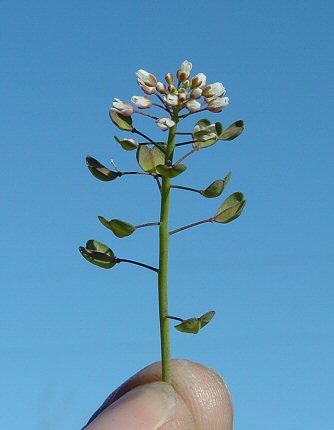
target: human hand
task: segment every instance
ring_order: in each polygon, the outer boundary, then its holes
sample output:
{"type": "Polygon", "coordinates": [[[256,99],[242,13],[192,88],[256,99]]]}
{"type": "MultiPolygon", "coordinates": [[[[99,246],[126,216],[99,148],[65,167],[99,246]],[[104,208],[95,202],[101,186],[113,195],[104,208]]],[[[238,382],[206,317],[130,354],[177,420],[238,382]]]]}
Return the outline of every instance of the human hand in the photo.
{"type": "Polygon", "coordinates": [[[129,379],[111,394],[82,430],[229,430],[233,430],[233,406],[229,391],[222,378],[212,370],[200,364],[185,360],[172,360],[172,366],[173,382],[172,387],[165,383],[161,382],[161,363],[155,363],[143,369],[129,379]]]}

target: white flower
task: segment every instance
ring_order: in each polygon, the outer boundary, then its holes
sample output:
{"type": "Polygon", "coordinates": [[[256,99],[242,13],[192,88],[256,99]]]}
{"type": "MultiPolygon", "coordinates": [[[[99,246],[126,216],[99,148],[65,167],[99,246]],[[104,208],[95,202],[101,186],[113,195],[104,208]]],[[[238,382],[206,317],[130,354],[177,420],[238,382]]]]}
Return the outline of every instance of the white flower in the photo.
{"type": "Polygon", "coordinates": [[[199,73],[192,78],[191,83],[192,87],[201,88],[203,88],[206,84],[206,80],[207,78],[205,74],[201,73],[199,73]]]}
{"type": "Polygon", "coordinates": [[[141,69],[136,72],[136,74],[139,83],[150,87],[155,87],[157,83],[157,79],[154,74],[148,72],[142,69],[141,69]]]}
{"type": "Polygon", "coordinates": [[[132,102],[137,105],[138,108],[143,109],[149,108],[152,106],[152,102],[150,98],[145,96],[133,96],[131,99],[132,102]]]}
{"type": "Polygon", "coordinates": [[[214,97],[215,98],[223,96],[226,94],[226,90],[223,84],[219,82],[215,82],[217,83],[210,84],[204,87],[202,95],[206,98],[210,98],[214,97]]]}
{"type": "Polygon", "coordinates": [[[207,107],[209,111],[216,113],[221,112],[223,108],[227,106],[229,103],[229,98],[227,97],[218,97],[209,102],[207,107]]]}
{"type": "Polygon", "coordinates": [[[131,116],[134,110],[131,104],[127,102],[124,102],[117,98],[114,98],[113,103],[114,110],[118,113],[124,116],[131,116]]]}
{"type": "Polygon", "coordinates": [[[166,92],[166,86],[165,84],[161,82],[157,82],[156,87],[156,88],[160,93],[165,94],[166,92]]]}
{"type": "Polygon", "coordinates": [[[183,82],[189,78],[191,70],[192,70],[192,63],[187,60],[185,60],[181,65],[181,66],[177,73],[177,76],[180,82],[183,82]]]}
{"type": "Polygon", "coordinates": [[[136,72],[137,80],[138,83],[143,91],[147,94],[154,94],[156,91],[157,78],[152,74],[142,69],[141,69],[136,72]]]}
{"type": "Polygon", "coordinates": [[[194,88],[191,92],[190,97],[193,99],[197,99],[201,97],[202,95],[202,90],[199,88],[194,88]]]}
{"type": "Polygon", "coordinates": [[[170,106],[177,106],[179,102],[178,97],[177,95],[173,94],[169,94],[165,97],[166,103],[170,106]]]}
{"type": "Polygon", "coordinates": [[[175,122],[169,118],[168,117],[164,117],[156,120],[156,123],[161,130],[165,131],[167,130],[175,125],[175,122]]]}
{"type": "Polygon", "coordinates": [[[190,99],[186,104],[187,109],[191,112],[197,112],[201,107],[201,103],[193,99],[190,99]]]}

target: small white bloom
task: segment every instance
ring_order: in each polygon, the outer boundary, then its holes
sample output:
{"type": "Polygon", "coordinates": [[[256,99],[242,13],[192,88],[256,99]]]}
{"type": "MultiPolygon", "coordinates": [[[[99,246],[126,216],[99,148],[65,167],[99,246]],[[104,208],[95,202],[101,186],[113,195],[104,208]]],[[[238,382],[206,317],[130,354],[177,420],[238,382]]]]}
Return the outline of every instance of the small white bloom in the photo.
{"type": "Polygon", "coordinates": [[[223,108],[225,108],[229,103],[229,98],[227,97],[218,97],[209,102],[208,106],[208,110],[215,113],[221,112],[223,108]]]}
{"type": "Polygon", "coordinates": [[[131,104],[127,102],[124,102],[117,98],[114,98],[113,103],[114,110],[118,113],[124,116],[131,116],[134,110],[131,104]]]}
{"type": "Polygon", "coordinates": [[[201,97],[202,95],[202,89],[198,88],[195,88],[191,91],[190,96],[193,99],[197,99],[201,97]]]}
{"type": "Polygon", "coordinates": [[[156,93],[156,89],[157,79],[154,75],[144,70],[141,69],[136,72],[137,80],[138,83],[143,91],[147,94],[152,94],[156,93]]]}
{"type": "Polygon", "coordinates": [[[165,97],[166,103],[170,106],[177,106],[179,102],[178,97],[177,95],[173,94],[169,94],[165,97]]]}
{"type": "Polygon", "coordinates": [[[199,73],[192,78],[191,83],[192,86],[197,88],[203,88],[206,84],[206,82],[207,78],[205,74],[201,73],[199,73]]]}
{"type": "Polygon", "coordinates": [[[165,131],[167,130],[175,125],[175,122],[169,118],[168,117],[164,117],[156,120],[156,123],[161,130],[165,131]]]}
{"type": "Polygon", "coordinates": [[[154,74],[148,72],[142,69],[141,69],[137,71],[136,74],[138,81],[139,84],[143,84],[143,85],[151,87],[155,87],[157,83],[157,79],[154,74]]]}
{"type": "Polygon", "coordinates": [[[177,76],[180,82],[183,82],[189,78],[191,70],[192,70],[192,63],[187,60],[185,60],[181,65],[181,66],[177,73],[177,76]]]}
{"type": "Polygon", "coordinates": [[[201,107],[201,103],[193,99],[190,99],[186,104],[187,109],[191,112],[197,112],[201,107]]]}
{"type": "Polygon", "coordinates": [[[161,82],[157,82],[156,87],[156,88],[161,94],[165,94],[166,92],[166,86],[165,84],[161,82]]]}
{"type": "Polygon", "coordinates": [[[152,102],[150,98],[145,96],[133,96],[131,99],[132,102],[137,105],[138,108],[143,109],[149,108],[152,106],[152,102]]]}
{"type": "Polygon", "coordinates": [[[226,90],[223,84],[219,82],[215,82],[217,83],[210,84],[206,86],[203,88],[203,92],[202,94],[205,98],[218,97],[224,96],[226,94],[226,90]]]}

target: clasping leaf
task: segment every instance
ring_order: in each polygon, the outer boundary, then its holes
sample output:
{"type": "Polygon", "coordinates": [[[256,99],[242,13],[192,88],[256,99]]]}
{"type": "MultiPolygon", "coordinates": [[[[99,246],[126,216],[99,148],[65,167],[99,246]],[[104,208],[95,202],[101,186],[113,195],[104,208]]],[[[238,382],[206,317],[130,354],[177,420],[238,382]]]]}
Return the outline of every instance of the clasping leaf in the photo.
{"type": "Polygon", "coordinates": [[[184,164],[176,164],[171,166],[163,165],[165,164],[161,164],[156,167],[156,170],[161,176],[169,178],[174,178],[179,175],[187,169],[187,166],[184,164]]]}
{"type": "Polygon", "coordinates": [[[156,146],[151,148],[145,145],[140,145],[138,149],[136,154],[138,163],[143,170],[143,171],[151,173],[157,173],[156,167],[159,165],[164,164],[165,160],[165,156],[163,152],[156,146]]]}

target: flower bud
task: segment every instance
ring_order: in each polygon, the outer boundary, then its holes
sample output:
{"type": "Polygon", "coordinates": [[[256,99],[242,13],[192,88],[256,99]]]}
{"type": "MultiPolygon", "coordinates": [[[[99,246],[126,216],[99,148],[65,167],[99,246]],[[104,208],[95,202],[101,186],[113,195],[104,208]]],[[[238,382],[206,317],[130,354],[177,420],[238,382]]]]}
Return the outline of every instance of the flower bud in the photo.
{"type": "Polygon", "coordinates": [[[131,100],[138,108],[143,109],[149,108],[152,106],[152,102],[150,98],[145,96],[133,96],[131,99],[131,100]]]}
{"type": "Polygon", "coordinates": [[[179,91],[178,97],[179,103],[182,103],[187,100],[187,94],[183,92],[180,93],[179,91]]]}
{"type": "Polygon", "coordinates": [[[167,130],[175,125],[175,122],[169,118],[168,117],[164,117],[156,120],[156,123],[161,130],[165,131],[167,130]]]}
{"type": "Polygon", "coordinates": [[[156,89],[162,94],[166,94],[166,86],[165,84],[161,82],[157,82],[156,89]]]}
{"type": "Polygon", "coordinates": [[[190,99],[186,104],[187,109],[191,112],[197,112],[201,107],[201,103],[193,99],[190,99]]]}
{"type": "Polygon", "coordinates": [[[202,90],[199,88],[195,88],[191,91],[190,96],[193,99],[197,99],[201,97],[202,95],[202,90]]]}
{"type": "Polygon", "coordinates": [[[221,112],[223,108],[227,106],[229,103],[229,98],[227,97],[220,97],[213,99],[208,105],[208,110],[215,113],[221,112]]]}
{"type": "Polygon", "coordinates": [[[167,83],[169,84],[173,84],[174,82],[174,75],[171,73],[167,73],[165,78],[167,83]]]}
{"type": "Polygon", "coordinates": [[[175,85],[171,84],[168,86],[168,90],[170,93],[174,93],[176,92],[176,88],[175,85]]]}
{"type": "Polygon", "coordinates": [[[188,79],[184,81],[183,84],[184,88],[188,88],[190,85],[190,83],[188,79]]]}
{"type": "Polygon", "coordinates": [[[218,97],[224,96],[226,92],[226,90],[223,84],[219,82],[216,83],[207,85],[203,88],[203,92],[202,94],[205,98],[218,97]]]}
{"type": "Polygon", "coordinates": [[[179,88],[178,93],[185,93],[186,95],[187,91],[184,89],[186,88],[179,88]]]}
{"type": "Polygon", "coordinates": [[[191,63],[187,60],[185,60],[181,65],[181,66],[177,73],[178,80],[181,82],[183,82],[189,78],[191,70],[192,70],[192,63],[191,63]]]}
{"type": "Polygon", "coordinates": [[[203,88],[206,84],[206,79],[207,79],[205,74],[201,73],[199,73],[192,78],[191,82],[191,86],[194,88],[203,88]]]}
{"type": "Polygon", "coordinates": [[[116,112],[124,116],[131,116],[134,111],[134,110],[131,104],[127,102],[124,102],[117,98],[114,98],[113,103],[113,107],[116,112]]]}
{"type": "Polygon", "coordinates": [[[144,70],[141,69],[136,72],[138,82],[140,85],[144,85],[150,87],[155,87],[157,83],[157,79],[154,74],[152,74],[144,70]]]}
{"type": "Polygon", "coordinates": [[[144,70],[141,69],[136,72],[137,77],[137,81],[143,91],[147,94],[152,94],[156,93],[156,89],[157,79],[154,75],[144,70]]]}
{"type": "Polygon", "coordinates": [[[179,102],[178,101],[178,96],[174,94],[168,94],[165,99],[166,99],[166,103],[170,106],[177,106],[179,102]]]}

